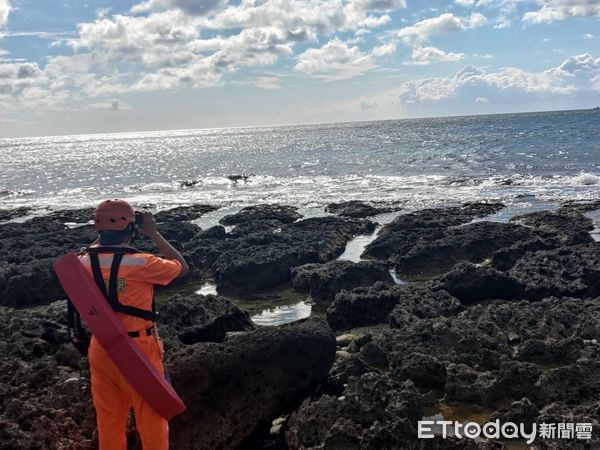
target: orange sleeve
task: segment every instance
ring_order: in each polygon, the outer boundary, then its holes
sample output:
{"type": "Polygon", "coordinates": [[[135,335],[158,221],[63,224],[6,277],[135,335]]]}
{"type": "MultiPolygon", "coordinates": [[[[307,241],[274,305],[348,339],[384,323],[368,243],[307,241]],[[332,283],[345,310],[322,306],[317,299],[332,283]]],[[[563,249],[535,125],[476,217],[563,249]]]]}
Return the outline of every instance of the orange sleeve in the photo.
{"type": "Polygon", "coordinates": [[[143,269],[141,272],[141,278],[146,282],[161,285],[167,285],[180,274],[182,266],[180,262],[176,260],[169,260],[152,255],[147,258],[143,269]]]}

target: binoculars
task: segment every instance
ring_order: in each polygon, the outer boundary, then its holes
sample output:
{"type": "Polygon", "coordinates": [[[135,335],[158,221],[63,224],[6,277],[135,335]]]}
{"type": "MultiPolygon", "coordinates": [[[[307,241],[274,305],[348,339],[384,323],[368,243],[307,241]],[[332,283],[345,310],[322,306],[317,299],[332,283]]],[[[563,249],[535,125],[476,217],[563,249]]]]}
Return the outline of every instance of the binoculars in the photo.
{"type": "Polygon", "coordinates": [[[144,220],[143,213],[140,211],[135,211],[135,224],[140,227],[143,225],[144,220]]]}

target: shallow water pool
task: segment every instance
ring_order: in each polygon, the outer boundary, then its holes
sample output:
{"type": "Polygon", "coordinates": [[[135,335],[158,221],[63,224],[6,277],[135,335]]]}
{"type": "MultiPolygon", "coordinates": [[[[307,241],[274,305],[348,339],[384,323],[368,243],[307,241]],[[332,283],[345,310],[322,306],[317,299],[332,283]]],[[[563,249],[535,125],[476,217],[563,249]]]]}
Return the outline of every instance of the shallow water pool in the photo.
{"type": "Polygon", "coordinates": [[[303,300],[294,304],[277,306],[273,308],[266,309],[259,313],[251,316],[251,318],[258,326],[274,326],[281,325],[309,317],[312,311],[312,305],[303,300]]]}

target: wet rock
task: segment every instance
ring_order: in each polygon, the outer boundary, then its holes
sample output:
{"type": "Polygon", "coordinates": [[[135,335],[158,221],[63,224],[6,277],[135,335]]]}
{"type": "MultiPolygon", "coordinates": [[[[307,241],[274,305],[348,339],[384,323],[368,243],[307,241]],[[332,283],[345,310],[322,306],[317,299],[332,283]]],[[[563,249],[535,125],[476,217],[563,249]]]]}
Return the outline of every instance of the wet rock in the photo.
{"type": "Polygon", "coordinates": [[[525,292],[523,287],[519,282],[503,272],[494,269],[490,267],[483,267],[468,263],[462,263],[455,266],[452,271],[435,281],[434,285],[434,289],[442,289],[459,300],[463,304],[469,304],[490,299],[521,299],[525,297],[525,292]]]}
{"type": "Polygon", "coordinates": [[[509,422],[528,425],[527,432],[531,429],[530,425],[534,422],[539,413],[538,409],[526,396],[520,400],[512,403],[507,407],[503,407],[499,409],[490,417],[489,421],[491,422],[499,420],[501,424],[509,422]]]}
{"type": "Polygon", "coordinates": [[[25,207],[21,207],[13,209],[0,209],[0,222],[16,219],[27,215],[31,212],[31,208],[25,207]]]}
{"type": "Polygon", "coordinates": [[[238,238],[261,232],[268,233],[280,233],[283,225],[282,222],[276,219],[265,219],[263,220],[249,221],[240,223],[234,226],[232,230],[229,231],[227,237],[230,238],[238,238]]]}
{"type": "Polygon", "coordinates": [[[327,382],[329,387],[331,388],[336,395],[341,396],[350,378],[355,377],[359,377],[368,372],[378,371],[377,369],[369,366],[360,356],[358,353],[351,353],[345,352],[345,355],[336,359],[331,370],[330,370],[327,382]]]}
{"type": "Polygon", "coordinates": [[[565,339],[554,339],[550,340],[532,339],[526,341],[516,347],[515,355],[519,360],[530,361],[543,364],[563,363],[573,362],[580,354],[583,344],[579,339],[567,338],[565,339]]]}
{"type": "Polygon", "coordinates": [[[168,222],[159,224],[159,232],[169,241],[176,241],[180,243],[184,243],[189,241],[202,231],[198,226],[188,222],[168,222]]]}
{"type": "Polygon", "coordinates": [[[339,418],[333,423],[332,427],[328,430],[323,444],[324,448],[331,449],[349,449],[347,450],[353,449],[360,450],[360,441],[361,429],[359,425],[352,421],[344,418],[339,418]]]}
{"type": "Polygon", "coordinates": [[[490,266],[501,271],[508,271],[514,266],[519,259],[529,252],[535,252],[554,249],[561,245],[554,239],[546,239],[540,236],[541,237],[535,237],[529,240],[518,242],[513,245],[495,251],[490,260],[490,266]]]}
{"type": "Polygon", "coordinates": [[[65,298],[65,295],[61,287],[52,270],[52,264],[55,259],[42,259],[38,261],[34,260],[23,264],[8,264],[0,262],[0,304],[15,307],[24,307],[41,304],[46,304],[61,298],[65,298]]]}
{"type": "Polygon", "coordinates": [[[341,404],[335,396],[324,395],[315,400],[305,400],[301,406],[292,416],[290,421],[287,426],[286,437],[286,442],[290,448],[316,448],[322,445],[327,436],[329,431],[338,419],[340,415],[341,404]]]}
{"type": "Polygon", "coordinates": [[[560,209],[568,212],[575,211],[583,213],[598,210],[600,209],[600,200],[588,201],[571,200],[562,203],[560,209]]]}
{"type": "Polygon", "coordinates": [[[82,247],[90,244],[98,236],[91,226],[84,226],[69,230],[62,222],[57,222],[52,219],[45,220],[38,218],[36,222],[16,223],[9,223],[0,225],[0,240],[3,250],[2,261],[12,264],[25,264],[31,262],[50,258],[54,258],[71,250],[78,250],[82,247]]]}
{"type": "Polygon", "coordinates": [[[65,297],[63,291],[52,271],[52,264],[55,259],[69,251],[76,251],[90,244],[98,235],[89,225],[68,230],[64,223],[70,221],[88,221],[90,210],[76,210],[74,211],[60,211],[44,217],[38,217],[23,223],[8,223],[0,225],[0,245],[3,251],[0,260],[0,305],[7,305],[19,307],[49,303],[65,297]]]}
{"type": "Polygon", "coordinates": [[[224,227],[217,225],[218,226],[214,226],[202,231],[200,235],[201,240],[202,239],[215,239],[219,240],[227,238],[226,237],[226,232],[224,227]]]}
{"type": "Polygon", "coordinates": [[[403,291],[402,288],[395,286],[390,287],[382,283],[376,283],[373,287],[367,287],[357,288],[350,291],[342,291],[336,295],[335,299],[327,310],[327,321],[334,330],[343,330],[358,326],[367,325],[386,322],[389,314],[398,302],[403,291]]]}
{"type": "Polygon", "coordinates": [[[343,330],[358,326],[389,322],[393,328],[400,328],[418,318],[456,315],[462,307],[458,301],[443,291],[434,292],[427,288],[415,285],[403,286],[389,286],[378,282],[374,286],[366,288],[357,288],[351,291],[343,291],[337,294],[334,301],[327,310],[327,321],[335,330],[343,330]]]}
{"type": "Polygon", "coordinates": [[[247,294],[265,288],[273,287],[290,281],[290,269],[308,263],[324,263],[338,257],[344,250],[347,242],[355,235],[374,231],[375,224],[369,221],[331,217],[322,217],[303,220],[281,226],[280,232],[260,231],[215,242],[208,242],[202,239],[196,239],[186,245],[187,252],[197,267],[202,267],[213,272],[220,290],[224,292],[235,292],[242,291],[247,294]]]}
{"type": "Polygon", "coordinates": [[[66,223],[71,223],[82,224],[93,223],[93,219],[95,208],[82,208],[80,209],[75,209],[55,211],[45,215],[33,218],[26,222],[27,224],[41,225],[51,223],[58,225],[63,225],[66,223]]]}
{"type": "Polygon", "coordinates": [[[537,383],[535,392],[537,401],[541,404],[548,404],[558,401],[573,405],[581,404],[582,399],[588,399],[597,398],[600,393],[600,362],[596,361],[586,361],[582,364],[573,364],[552,369],[542,374],[537,383]]]}
{"type": "Polygon", "coordinates": [[[600,296],[600,242],[561,248],[552,250],[529,253],[522,257],[508,273],[514,279],[524,287],[526,299],[540,299],[552,296],[563,297],[594,298],[600,296]]]}
{"type": "Polygon", "coordinates": [[[444,363],[437,358],[430,355],[419,353],[402,354],[394,351],[391,355],[390,368],[392,377],[396,380],[401,381],[409,379],[418,386],[428,388],[444,389],[446,382],[446,369],[444,363]]]}
{"type": "Polygon", "coordinates": [[[176,295],[171,297],[165,301],[160,303],[158,310],[161,324],[161,333],[164,329],[167,335],[177,337],[180,342],[170,339],[168,343],[172,349],[181,347],[181,343],[188,345],[198,342],[219,342],[223,340],[227,332],[240,331],[248,331],[256,328],[246,312],[239,309],[230,301],[224,297],[213,295],[201,295],[193,294],[188,296],[176,295]]]}
{"type": "MultiPolygon", "coordinates": [[[[589,233],[593,228],[592,220],[575,211],[541,211],[516,217],[509,223],[501,223],[481,221],[473,223],[465,223],[477,216],[461,212],[461,208],[448,208],[437,210],[425,210],[399,216],[391,223],[382,229],[375,240],[366,247],[363,257],[383,259],[389,259],[398,275],[410,279],[428,279],[447,272],[456,264],[462,262],[481,263],[491,258],[493,268],[507,271],[527,252],[534,252],[594,242],[589,233]]],[[[483,211],[489,213],[500,208],[489,205],[483,211]]]]}
{"type": "Polygon", "coordinates": [[[220,224],[229,226],[238,225],[245,223],[266,220],[276,220],[283,224],[293,223],[294,222],[302,217],[297,211],[297,207],[275,204],[263,204],[245,207],[237,213],[228,215],[224,217],[220,220],[220,224]]]}
{"type": "MultiPolygon", "coordinates": [[[[442,396],[444,402],[465,404],[497,409],[494,418],[541,423],[541,416],[547,423],[572,422],[576,409],[582,422],[600,411],[600,406],[594,406],[600,393],[600,347],[597,343],[600,332],[600,299],[550,298],[537,301],[491,300],[465,308],[445,290],[432,291],[430,285],[386,287],[386,291],[407,289],[412,295],[395,292],[398,301],[389,317],[391,328],[368,327],[369,332],[354,340],[346,349],[350,354],[336,362],[330,376],[331,397],[327,399],[325,416],[318,416],[324,427],[313,421],[310,436],[302,434],[302,421],[306,412],[326,401],[324,397],[309,400],[292,416],[288,443],[316,442],[318,446],[327,441],[328,430],[335,426],[335,442],[349,442],[367,449],[366,442],[376,443],[372,448],[464,448],[468,444],[475,448],[494,448],[494,442],[478,443],[445,440],[430,441],[423,447],[407,438],[401,444],[391,445],[388,431],[395,425],[381,419],[381,406],[375,408],[369,398],[360,400],[365,406],[359,419],[341,409],[349,397],[349,387],[357,383],[364,383],[367,376],[378,376],[390,392],[395,389],[390,386],[410,380],[423,392],[430,389],[442,396]],[[377,353],[384,355],[390,371],[367,364],[361,355],[371,348],[377,348],[377,353]],[[554,401],[563,406],[554,411],[555,420],[545,408],[554,401]],[[368,440],[380,436],[383,440],[368,440]]],[[[431,402],[431,395],[421,395],[421,404],[431,402]]],[[[360,335],[360,329],[356,328],[351,333],[360,335]]],[[[400,413],[398,419],[409,420],[400,413]]]]}
{"type": "Polygon", "coordinates": [[[426,209],[398,216],[393,221],[382,228],[376,239],[365,248],[363,257],[375,259],[386,259],[395,254],[403,254],[407,249],[407,242],[410,248],[416,243],[441,237],[446,228],[464,224],[478,217],[484,217],[496,212],[505,206],[499,203],[468,203],[461,206],[436,209],[426,209]]]}
{"type": "Polygon", "coordinates": [[[201,204],[195,204],[197,205],[185,206],[181,206],[159,212],[154,215],[157,222],[180,222],[193,220],[209,212],[219,209],[218,206],[201,204]]]}
{"type": "Polygon", "coordinates": [[[235,183],[239,182],[237,181],[242,181],[246,182],[250,179],[252,175],[237,175],[233,174],[235,175],[230,175],[226,177],[226,178],[235,183]]]}
{"type": "Polygon", "coordinates": [[[312,387],[325,379],[334,359],[335,349],[335,336],[322,320],[310,319],[290,325],[261,328],[255,331],[231,337],[226,343],[198,343],[187,347],[172,357],[169,366],[174,385],[188,407],[188,411],[171,422],[171,447],[184,450],[193,449],[234,448],[255,429],[261,425],[268,426],[274,418],[284,413],[300,398],[308,393],[312,387]]]}
{"type": "Polygon", "coordinates": [[[360,355],[364,362],[370,366],[383,368],[388,366],[388,360],[386,355],[380,347],[376,344],[372,342],[368,342],[360,348],[360,355]]]}
{"type": "MultiPolygon", "coordinates": [[[[384,226],[379,232],[376,239],[369,243],[361,255],[361,258],[387,260],[397,254],[401,255],[409,252],[416,245],[421,242],[427,242],[434,241],[443,237],[446,229],[441,227],[408,228],[404,229],[402,224],[398,223],[394,229],[385,227],[391,227],[393,223],[384,226]]],[[[398,216],[397,219],[405,216],[398,216]]]]}
{"type": "Polygon", "coordinates": [[[530,229],[520,225],[490,222],[475,222],[475,223],[453,228],[446,229],[441,235],[427,239],[421,239],[414,243],[408,251],[394,255],[391,260],[398,275],[410,278],[429,278],[446,272],[459,262],[466,262],[479,263],[492,256],[497,250],[514,245],[519,242],[527,241],[535,238],[534,232],[530,229]]]}
{"type": "Polygon", "coordinates": [[[496,379],[493,373],[485,371],[478,371],[464,364],[449,364],[447,367],[447,378],[445,388],[445,396],[444,398],[446,402],[460,402],[470,404],[487,405],[491,404],[496,400],[495,387],[496,379]]]}
{"type": "Polygon", "coordinates": [[[286,433],[286,440],[290,448],[311,448],[323,446],[323,448],[408,448],[407,443],[416,443],[417,439],[416,425],[423,415],[423,398],[412,382],[396,383],[383,374],[370,372],[350,380],[341,398],[322,396],[318,398],[305,400],[299,409],[290,417],[286,433]]]}
{"type": "Polygon", "coordinates": [[[197,185],[202,183],[202,181],[200,180],[184,180],[179,182],[179,184],[181,188],[191,188],[196,186],[197,185]]]}
{"type": "Polygon", "coordinates": [[[291,273],[294,290],[309,292],[314,301],[331,303],[337,293],[343,289],[348,290],[362,286],[370,286],[380,281],[390,285],[394,284],[386,263],[375,261],[363,261],[356,263],[349,261],[341,261],[337,260],[322,264],[308,264],[294,268],[291,273]]]}
{"type": "Polygon", "coordinates": [[[511,399],[518,399],[532,394],[535,390],[535,386],[542,372],[542,371],[536,364],[519,361],[507,361],[501,364],[496,387],[496,396],[500,399],[506,398],[511,399]]]}
{"type": "Polygon", "coordinates": [[[348,201],[337,203],[332,203],[326,206],[325,211],[334,214],[341,216],[355,218],[364,218],[390,212],[396,211],[401,209],[400,207],[382,203],[369,203],[357,200],[348,201]]]}
{"type": "Polygon", "coordinates": [[[47,306],[24,309],[0,308],[0,319],[3,325],[0,330],[0,450],[10,450],[19,448],[36,449],[57,449],[62,448],[93,449],[91,437],[96,424],[89,387],[89,377],[85,360],[69,343],[64,321],[66,302],[60,301],[47,306]]]}
{"type": "Polygon", "coordinates": [[[402,294],[401,301],[397,304],[389,315],[389,323],[392,328],[402,329],[416,320],[425,318],[448,317],[457,315],[462,309],[461,303],[455,298],[444,290],[438,290],[434,291],[425,286],[406,286],[402,288],[402,294]]]}
{"type": "Polygon", "coordinates": [[[592,219],[585,217],[581,212],[562,210],[556,211],[540,211],[518,216],[512,218],[511,221],[541,230],[546,231],[558,236],[564,245],[573,245],[594,242],[589,234],[594,228],[592,219]]]}
{"type": "MultiPolygon", "coordinates": [[[[22,307],[49,303],[65,297],[63,292],[52,270],[52,262],[70,251],[77,251],[91,244],[98,237],[96,232],[90,224],[69,229],[65,224],[69,222],[82,223],[89,221],[94,213],[92,207],[87,209],[58,211],[42,217],[36,217],[23,223],[6,223],[0,225],[0,242],[3,252],[0,262],[0,304],[22,307]]],[[[165,212],[161,219],[166,221],[159,224],[159,231],[179,249],[200,232],[200,228],[190,223],[177,221],[187,214],[192,214],[191,210],[198,212],[210,207],[199,205],[185,210],[176,207],[177,213],[165,212]]],[[[157,251],[153,243],[144,236],[134,243],[139,250],[153,252],[157,251]]]]}
{"type": "Polygon", "coordinates": [[[479,371],[498,371],[503,362],[509,360],[513,350],[509,344],[502,329],[492,322],[480,322],[470,317],[466,317],[464,312],[457,316],[420,319],[414,318],[412,322],[404,325],[401,329],[391,329],[385,332],[374,334],[373,339],[386,353],[390,360],[402,361],[413,353],[427,354],[436,358],[447,367],[449,363],[462,364],[475,368],[479,371]]]}

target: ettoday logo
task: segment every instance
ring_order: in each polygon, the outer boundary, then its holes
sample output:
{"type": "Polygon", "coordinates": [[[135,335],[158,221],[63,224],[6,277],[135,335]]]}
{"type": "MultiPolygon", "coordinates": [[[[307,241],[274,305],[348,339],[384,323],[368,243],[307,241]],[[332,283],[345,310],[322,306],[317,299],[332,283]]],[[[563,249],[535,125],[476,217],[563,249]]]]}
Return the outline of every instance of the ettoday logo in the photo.
{"type": "Polygon", "coordinates": [[[508,422],[501,424],[499,420],[481,425],[475,422],[462,423],[454,421],[438,420],[424,420],[418,422],[418,439],[430,439],[440,435],[444,438],[451,436],[461,439],[465,438],[472,439],[483,437],[490,439],[520,439],[525,440],[527,444],[533,443],[537,438],[546,439],[578,439],[589,440],[592,436],[592,423],[554,423],[528,424],[508,422]]]}

